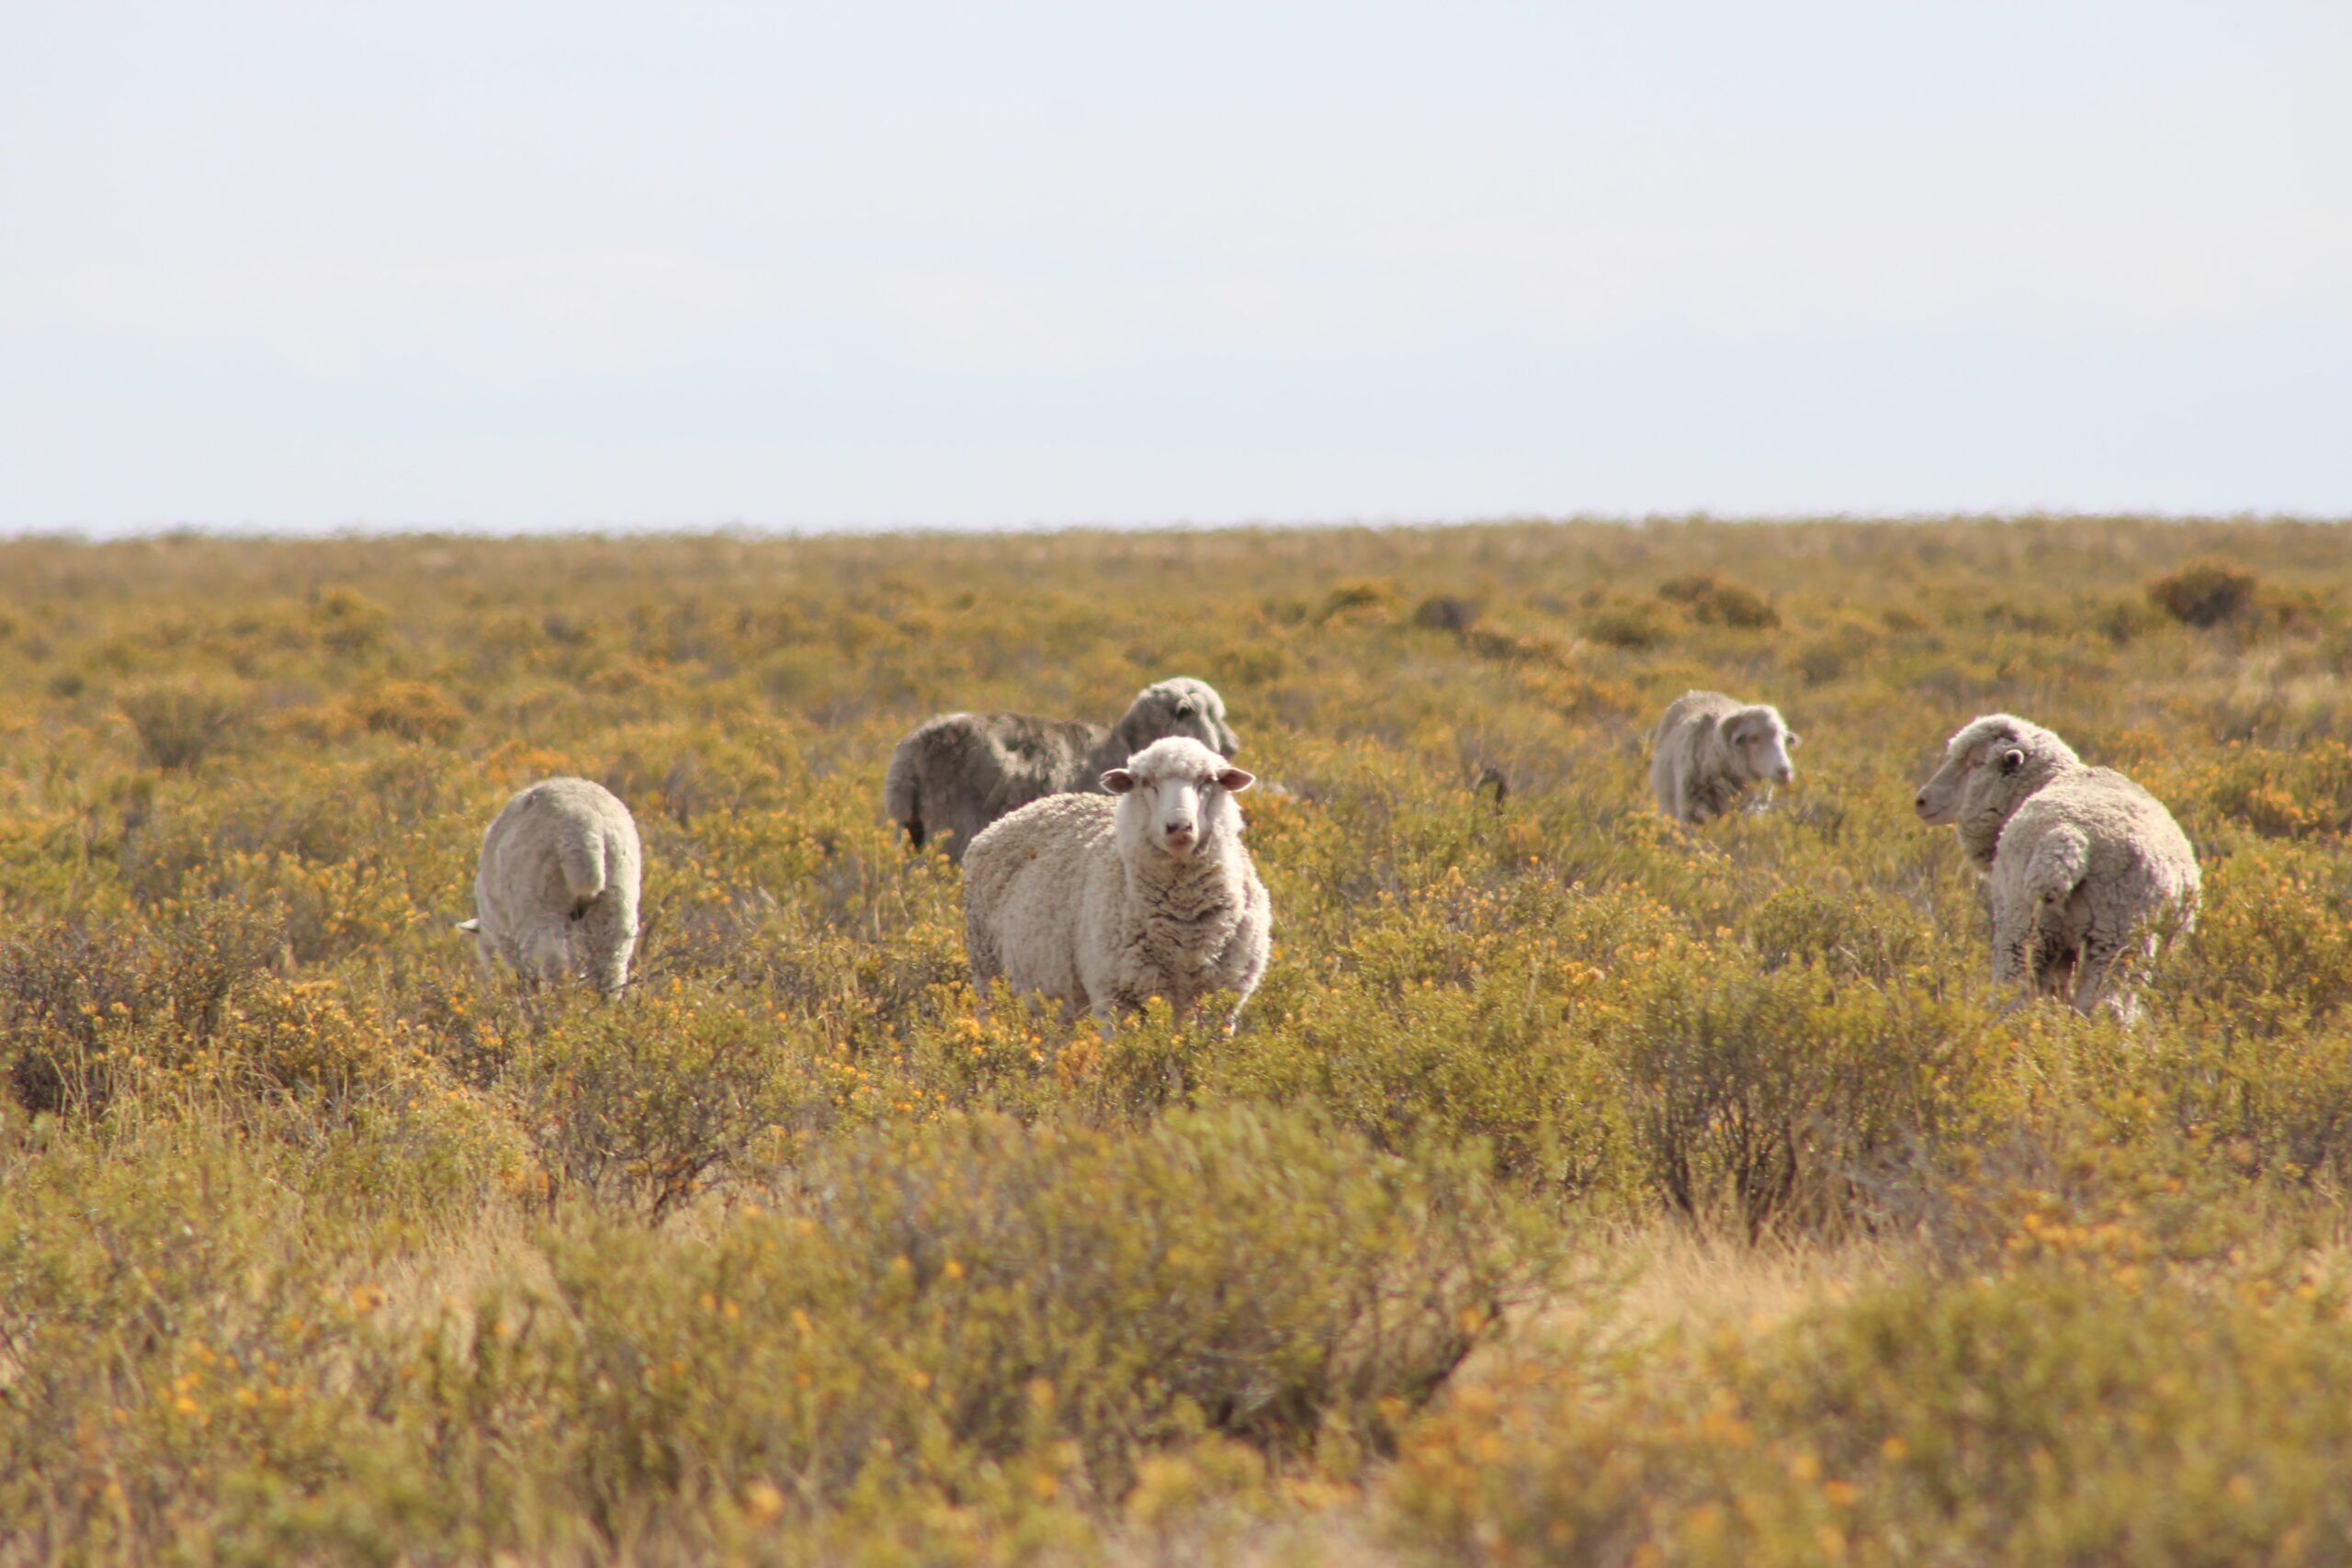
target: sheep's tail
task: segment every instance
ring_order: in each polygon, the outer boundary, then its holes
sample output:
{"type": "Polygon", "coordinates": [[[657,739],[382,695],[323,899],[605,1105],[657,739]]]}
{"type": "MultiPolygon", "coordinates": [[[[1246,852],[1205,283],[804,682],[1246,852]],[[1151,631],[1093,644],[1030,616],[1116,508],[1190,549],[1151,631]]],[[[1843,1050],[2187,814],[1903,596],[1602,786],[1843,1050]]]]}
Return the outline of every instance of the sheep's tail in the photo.
{"type": "Polygon", "coordinates": [[[566,886],[575,899],[583,904],[601,895],[606,885],[606,847],[602,828],[589,822],[562,836],[557,849],[566,886]]]}
{"type": "Polygon", "coordinates": [[[2086,833],[2072,823],[2060,823],[2043,833],[2036,843],[2028,863],[2026,879],[2029,891],[2042,904],[2061,904],[2068,899],[2087,872],[2091,846],[2086,833]]]}
{"type": "Polygon", "coordinates": [[[886,813],[891,821],[906,830],[915,850],[922,849],[926,834],[921,813],[918,782],[918,761],[913,745],[904,742],[894,750],[887,772],[884,795],[886,813]]]}

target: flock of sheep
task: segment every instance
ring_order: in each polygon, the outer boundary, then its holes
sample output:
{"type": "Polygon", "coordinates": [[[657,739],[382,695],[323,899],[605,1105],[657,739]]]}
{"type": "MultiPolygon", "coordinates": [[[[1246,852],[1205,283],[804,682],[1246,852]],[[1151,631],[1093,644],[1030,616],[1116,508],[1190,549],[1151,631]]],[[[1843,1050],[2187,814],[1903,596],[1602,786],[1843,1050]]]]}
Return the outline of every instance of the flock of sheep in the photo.
{"type": "MultiPolygon", "coordinates": [[[[944,835],[945,853],[963,866],[967,958],[981,1007],[1000,976],[1014,994],[1059,1003],[1067,1019],[1088,1008],[1106,1025],[1159,996],[1183,1019],[1212,995],[1234,998],[1227,1031],[1263,974],[1270,950],[1271,904],[1245,844],[1236,796],[1251,786],[1220,696],[1204,682],[1178,677],[1145,688],[1117,723],[1106,726],[1012,714],[949,713],[928,721],[898,744],[886,774],[885,812],[919,851],[944,835]]],[[[2161,937],[2193,921],[2200,874],[2191,847],[2165,807],[2122,773],[2087,765],[2054,733],[2006,714],[1979,717],[1956,733],[1914,805],[1929,826],[1953,826],[1990,894],[1993,973],[1999,986],[2132,1016],[2134,960],[2154,957],[2161,937]]],[[[498,960],[543,983],[585,977],[608,995],[623,988],[638,933],[642,852],[628,807],[603,786],[574,777],[534,784],[506,803],[485,834],[471,931],[485,969],[498,960]]],[[[1753,786],[1792,782],[1797,739],[1775,707],[1694,691],[1673,702],[1651,737],[1650,785],[1666,815],[1694,826],[1733,810],[1753,786]]]]}

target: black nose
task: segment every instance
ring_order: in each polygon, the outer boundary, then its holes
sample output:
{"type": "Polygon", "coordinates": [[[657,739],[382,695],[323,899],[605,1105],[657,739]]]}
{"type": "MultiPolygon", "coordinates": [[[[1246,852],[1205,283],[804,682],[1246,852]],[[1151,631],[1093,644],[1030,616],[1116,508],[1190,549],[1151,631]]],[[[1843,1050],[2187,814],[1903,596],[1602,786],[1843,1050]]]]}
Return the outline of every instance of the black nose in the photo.
{"type": "Polygon", "coordinates": [[[1923,789],[1915,797],[1915,807],[1923,809],[1926,803],[1926,796],[1923,789]]]}

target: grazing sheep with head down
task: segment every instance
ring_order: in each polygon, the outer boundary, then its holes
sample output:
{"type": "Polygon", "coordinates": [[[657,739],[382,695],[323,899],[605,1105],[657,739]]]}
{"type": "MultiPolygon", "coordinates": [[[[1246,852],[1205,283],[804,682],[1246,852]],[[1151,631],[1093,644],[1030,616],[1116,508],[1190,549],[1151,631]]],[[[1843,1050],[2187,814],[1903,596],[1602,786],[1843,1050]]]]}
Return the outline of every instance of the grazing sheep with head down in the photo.
{"type": "Polygon", "coordinates": [[[513,796],[485,833],[476,886],[477,916],[458,928],[472,932],[485,970],[501,958],[528,979],[549,985],[584,976],[608,996],[624,987],[637,936],[642,854],[639,834],[628,807],[607,789],[589,780],[566,777],[541,781],[513,796]]]}
{"type": "Polygon", "coordinates": [[[1241,840],[1243,823],[1233,796],[1255,781],[1194,739],[1177,737],[1156,740],[1101,780],[1110,795],[1066,794],[1030,803],[986,829],[973,841],[965,862],[967,956],[983,1007],[989,981],[1001,974],[1014,991],[1062,1001],[1066,1016],[1090,1006],[1105,1026],[1159,995],[1187,1018],[1208,994],[1228,991],[1237,998],[1227,1031],[1263,973],[1270,952],[1271,909],[1266,891],[1241,840]]]}
{"type": "Polygon", "coordinates": [[[2164,921],[2177,915],[2183,931],[2193,923],[2201,874],[2192,848],[2164,805],[2120,772],[2088,766],[2055,734],[2010,715],[1978,717],[1951,739],[1940,768],[1915,797],[1918,815],[1930,825],[1956,827],[1972,863],[1988,875],[1995,982],[2063,998],[2084,1013],[2105,1002],[2128,1021],[2136,1010],[2130,961],[2154,957],[2164,921]]]}
{"type": "Polygon", "coordinates": [[[1789,752],[1801,742],[1773,705],[1744,705],[1717,692],[1691,691],[1670,705],[1653,735],[1650,783],[1663,812],[1681,822],[1698,824],[1728,813],[1752,784],[1786,784],[1794,778],[1789,752]]]}
{"type": "Polygon", "coordinates": [[[1012,713],[951,713],[929,720],[900,740],[890,758],[885,784],[885,811],[920,851],[932,839],[946,833],[948,857],[959,863],[981,829],[1031,801],[1057,794],[1101,791],[1100,778],[1156,740],[1170,736],[1189,736],[1228,760],[1238,754],[1240,742],[1226,723],[1223,699],[1205,682],[1175,677],[1146,687],[1114,726],[1050,719],[1012,713]]]}

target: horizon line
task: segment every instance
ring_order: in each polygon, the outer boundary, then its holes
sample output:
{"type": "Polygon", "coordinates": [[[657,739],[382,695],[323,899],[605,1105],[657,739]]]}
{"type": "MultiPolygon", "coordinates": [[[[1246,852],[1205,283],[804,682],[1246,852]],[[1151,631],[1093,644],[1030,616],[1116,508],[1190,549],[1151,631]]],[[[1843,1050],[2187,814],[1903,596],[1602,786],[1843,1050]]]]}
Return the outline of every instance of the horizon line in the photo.
{"type": "Polygon", "coordinates": [[[1633,529],[1683,525],[1738,526],[1994,525],[2138,522],[2171,525],[2343,526],[2352,523],[2352,514],[2253,508],[2224,511],[2126,507],[2107,509],[2020,507],[1870,512],[1848,509],[1725,512],[1704,508],[1646,512],[1506,513],[1432,517],[1391,516],[993,522],[978,523],[770,523],[740,519],[675,523],[586,522],[534,526],[479,525],[464,522],[346,522],[316,527],[203,522],[0,529],[0,546],[36,543],[113,544],[197,538],[266,543],[457,538],[503,542],[727,537],[778,541],[1113,534],[1139,536],[1253,532],[1428,531],[1499,527],[1594,526],[1633,529]]]}

